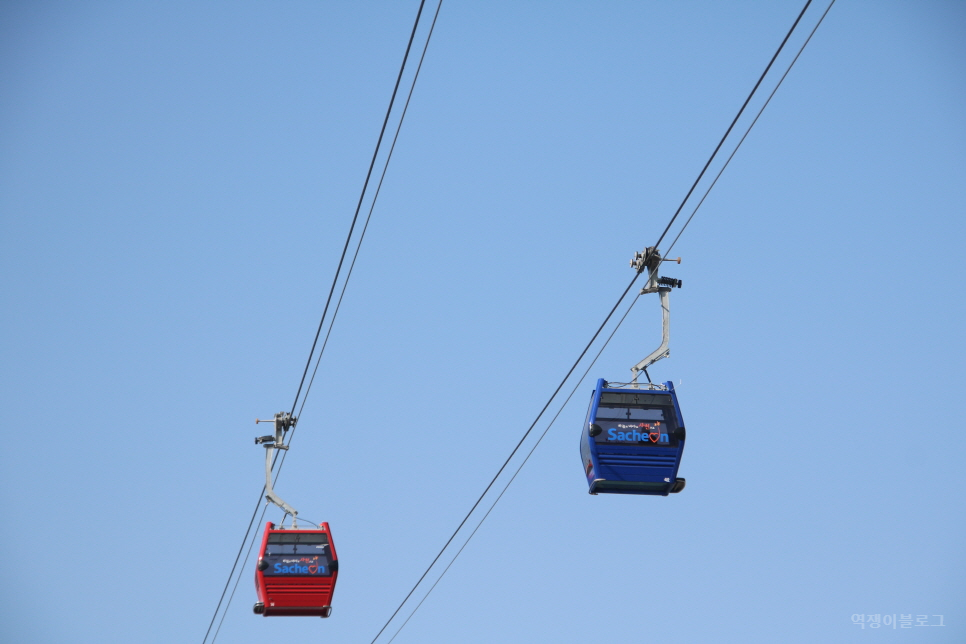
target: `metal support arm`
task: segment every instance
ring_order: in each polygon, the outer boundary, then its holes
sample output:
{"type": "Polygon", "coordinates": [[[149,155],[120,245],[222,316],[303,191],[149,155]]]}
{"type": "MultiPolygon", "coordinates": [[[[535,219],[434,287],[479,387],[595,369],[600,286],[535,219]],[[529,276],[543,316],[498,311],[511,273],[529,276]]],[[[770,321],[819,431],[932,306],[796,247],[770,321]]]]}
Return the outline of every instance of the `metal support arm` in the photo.
{"type": "MultiPolygon", "coordinates": [[[[632,382],[637,383],[638,376],[641,371],[647,373],[646,369],[659,360],[669,356],[669,293],[671,289],[666,287],[662,287],[658,289],[662,311],[662,341],[660,346],[643,360],[630,369],[633,375],[632,382]]],[[[647,381],[651,382],[649,376],[647,381]]]]}
{"type": "MultiPolygon", "coordinates": [[[[272,466],[275,449],[287,450],[288,446],[284,444],[284,433],[296,422],[288,413],[275,413],[274,424],[275,431],[274,435],[259,437],[255,439],[256,443],[263,443],[266,450],[266,459],[265,464],[266,480],[265,487],[267,500],[281,508],[286,513],[292,516],[294,528],[298,512],[278,496],[274,491],[272,477],[272,466]]],[[[256,420],[256,422],[273,422],[256,420]]]]}
{"type": "Polygon", "coordinates": [[[647,272],[647,282],[640,294],[658,293],[662,310],[662,341],[660,346],[643,360],[631,368],[633,376],[632,383],[636,388],[639,374],[642,370],[651,382],[646,369],[659,360],[669,356],[669,294],[672,288],[682,286],[681,280],[664,277],[658,277],[658,271],[663,261],[671,261],[680,264],[682,258],[672,259],[664,259],[656,247],[648,247],[645,251],[636,253],[629,264],[639,273],[647,272]]]}
{"type": "Polygon", "coordinates": [[[274,453],[274,446],[266,446],[266,499],[280,507],[285,512],[293,516],[293,522],[298,513],[296,510],[279,497],[273,490],[272,473],[272,461],[274,453]]]}

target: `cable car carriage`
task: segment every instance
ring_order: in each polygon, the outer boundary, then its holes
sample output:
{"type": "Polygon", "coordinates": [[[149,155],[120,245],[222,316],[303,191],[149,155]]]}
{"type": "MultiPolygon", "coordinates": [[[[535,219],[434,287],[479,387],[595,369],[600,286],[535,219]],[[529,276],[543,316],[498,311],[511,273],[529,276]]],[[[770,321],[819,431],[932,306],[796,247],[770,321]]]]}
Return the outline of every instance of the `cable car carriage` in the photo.
{"type": "Polygon", "coordinates": [[[672,382],[665,383],[662,389],[642,390],[611,388],[605,380],[599,379],[594,391],[581,439],[581,455],[591,494],[606,493],[657,495],[680,492],[684,487],[686,480],[677,476],[685,441],[685,430],[672,382]]]}
{"type": "Polygon", "coordinates": [[[290,529],[278,528],[270,521],[266,526],[256,567],[255,579],[258,598],[254,611],[265,616],[313,616],[328,617],[331,613],[331,602],[338,572],[338,562],[327,523],[323,523],[316,529],[290,529]]]}
{"type": "Polygon", "coordinates": [[[338,573],[338,561],[328,523],[300,529],[297,524],[297,511],[274,493],[272,482],[272,462],[275,449],[288,449],[283,440],[284,433],[296,422],[288,413],[275,414],[275,434],[256,438],[256,442],[266,446],[266,499],[283,509],[286,515],[292,515],[292,526],[284,528],[284,517],[280,526],[267,522],[256,565],[255,582],[258,600],[253,609],[255,613],[265,616],[310,616],[329,617],[332,610],[331,604],[338,573]]]}
{"type": "Polygon", "coordinates": [[[663,260],[656,248],[649,248],[643,253],[637,253],[631,265],[641,271],[649,269],[648,284],[641,293],[659,292],[663,314],[663,338],[660,347],[632,368],[633,378],[630,383],[610,383],[600,378],[593,393],[580,440],[581,459],[591,494],[606,493],[666,496],[684,489],[686,480],[677,477],[686,438],[684,423],[672,381],[662,385],[651,383],[646,367],[669,355],[669,312],[668,295],[672,287],[681,287],[681,280],[657,276],[657,270],[663,260]],[[636,382],[641,371],[648,377],[648,383],[643,385],[636,382]]]}

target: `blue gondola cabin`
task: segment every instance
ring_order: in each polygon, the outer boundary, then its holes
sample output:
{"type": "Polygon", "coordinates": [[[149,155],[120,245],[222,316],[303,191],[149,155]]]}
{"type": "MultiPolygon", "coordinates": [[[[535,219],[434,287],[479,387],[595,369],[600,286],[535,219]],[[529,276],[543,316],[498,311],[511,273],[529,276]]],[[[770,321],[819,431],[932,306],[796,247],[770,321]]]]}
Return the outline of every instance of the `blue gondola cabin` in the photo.
{"type": "Polygon", "coordinates": [[[582,463],[591,494],[606,493],[664,496],[682,491],[686,480],[677,476],[685,441],[684,423],[672,382],[666,382],[663,387],[652,389],[610,388],[605,380],[599,379],[593,394],[581,435],[580,450],[582,463]]]}

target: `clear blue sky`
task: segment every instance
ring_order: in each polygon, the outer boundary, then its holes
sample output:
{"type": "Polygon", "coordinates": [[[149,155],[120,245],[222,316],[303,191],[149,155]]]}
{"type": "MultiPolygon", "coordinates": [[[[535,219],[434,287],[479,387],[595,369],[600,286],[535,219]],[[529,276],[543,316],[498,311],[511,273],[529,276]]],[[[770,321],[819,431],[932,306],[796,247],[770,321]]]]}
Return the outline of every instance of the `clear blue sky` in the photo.
{"type": "MultiPolygon", "coordinates": [[[[672,296],[671,356],[651,372],[677,385],[690,439],[681,468],[688,489],[672,497],[588,496],[578,457],[578,434],[593,378],[621,379],[661,338],[657,301],[642,298],[500,504],[396,642],[966,642],[966,487],[963,483],[964,223],[966,200],[966,3],[839,0],[674,251],[684,262],[666,272],[685,281],[672,296]],[[943,615],[945,626],[860,630],[850,620],[854,614],[943,615]]],[[[12,642],[201,642],[259,493],[263,455],[253,420],[290,408],[415,15],[416,1],[365,3],[7,2],[0,3],[0,338],[0,407],[8,440],[2,454],[4,581],[0,590],[0,639],[12,642]]],[[[656,239],[797,14],[802,2],[462,2],[446,1],[359,260],[277,490],[308,519],[330,522],[342,567],[331,620],[257,618],[250,560],[218,642],[369,642],[441,546],[537,413],[630,278],[629,258],[656,239]]],[[[827,4],[818,3],[788,46],[795,50],[827,4]]]]}

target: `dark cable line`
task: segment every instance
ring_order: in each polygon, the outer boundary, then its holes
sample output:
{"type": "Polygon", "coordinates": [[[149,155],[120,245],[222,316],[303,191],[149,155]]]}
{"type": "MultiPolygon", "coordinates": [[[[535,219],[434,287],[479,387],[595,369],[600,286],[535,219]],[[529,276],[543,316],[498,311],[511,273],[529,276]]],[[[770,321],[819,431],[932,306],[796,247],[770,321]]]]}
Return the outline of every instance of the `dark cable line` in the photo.
{"type": "MultiPolygon", "coordinates": [[[[635,298],[578,381],[576,385],[541,435],[482,519],[432,586],[390,641],[394,639],[419,608],[449,569],[489,515],[539,445],[578,389],[589,372],[635,305],[640,296],[639,293],[635,298]]],[[[715,184],[742,144],[797,60],[835,2],[832,0],[784,73],[730,155],[694,210],[667,250],[668,254],[673,249],[687,225],[696,213],[715,184]]]]}
{"type": "MultiPolygon", "coordinates": [[[[215,643],[232,601],[245,568],[244,562],[241,570],[235,579],[235,583],[233,587],[224,611],[223,611],[217,628],[211,640],[211,644],[215,643]]],[[[252,549],[257,538],[257,532],[256,532],[249,546],[245,556],[245,562],[249,559],[252,549]]],[[[261,515],[258,522],[260,524],[264,517],[268,504],[266,503],[263,507],[261,515]]],[[[247,542],[247,534],[246,539],[247,542]]]]}
{"type": "MultiPolygon", "coordinates": [[[[257,504],[244,537],[231,572],[229,576],[213,617],[212,622],[209,626],[209,632],[223,600],[228,587],[234,574],[242,553],[245,549],[245,545],[250,534],[252,538],[246,554],[246,558],[242,563],[242,567],[238,571],[235,584],[223,611],[221,619],[211,642],[214,644],[215,639],[229,608],[238,584],[246,566],[248,557],[249,556],[254,543],[258,536],[257,531],[253,534],[251,532],[252,528],[255,524],[255,516],[258,512],[258,506],[257,504]]],[[[272,464],[273,470],[278,459],[278,450],[274,455],[272,464]]],[[[259,505],[264,496],[267,488],[264,485],[259,500],[259,505]]],[[[259,519],[260,524],[267,508],[267,502],[262,511],[262,515],[259,519]]],[[[276,472],[273,485],[277,482],[279,472],[276,472]]],[[[203,644],[207,639],[208,633],[207,632],[203,644]]]]}
{"type": "MultiPolygon", "coordinates": [[[[368,171],[338,265],[337,269],[310,352],[290,414],[294,413],[325,319],[346,254],[376,160],[394,102],[419,23],[425,0],[421,0],[396,81],[368,171]]],[[[212,617],[202,643],[206,642],[223,603],[228,588],[234,575],[255,521],[259,505],[265,493],[264,485],[235,560],[212,617]]],[[[273,469],[278,458],[277,452],[272,465],[273,469]]]]}
{"type": "MultiPolygon", "coordinates": [[[[388,154],[363,228],[358,241],[348,272],[331,318],[327,332],[317,358],[315,366],[299,410],[300,417],[315,378],[321,359],[327,344],[350,278],[358,255],[386,174],[389,162],[392,156],[414,89],[441,7],[442,0],[439,0],[437,7],[408,95],[388,154]]],[[[284,450],[276,472],[280,473],[285,461],[288,451],[284,450]]],[[[289,435],[287,445],[290,445],[297,427],[293,427],[289,435]]]]}
{"type": "MultiPolygon", "coordinates": [[[[502,497],[505,492],[516,477],[533,452],[543,439],[563,409],[568,403],[573,394],[589,370],[600,356],[602,351],[606,347],[613,335],[623,322],[633,305],[633,302],[631,306],[618,323],[614,330],[605,342],[598,354],[590,364],[585,372],[578,382],[578,384],[565,401],[563,405],[551,421],[548,426],[541,435],[537,442],[524,459],[524,460],[514,473],[510,480],[490,507],[487,512],[462,546],[443,572],[417,606],[397,632],[394,634],[392,639],[394,639],[416,611],[422,604],[435,587],[452,564],[466,546],[470,540],[488,516],[492,510],[502,497]]],[[[677,210],[669,222],[655,246],[655,249],[657,247],[666,235],[670,228],[682,209],[684,205],[690,197],[697,184],[703,176],[710,164],[713,160],[722,145],[724,141],[730,133],[738,119],[739,118],[765,76],[769,70],[774,61],[777,57],[793,31],[797,25],[805,11],[808,7],[811,0],[808,1],[789,32],[786,36],[775,55],[769,63],[755,87],[740,109],[738,114],[717,146],[708,161],[702,169],[701,172],[677,210]]],[[[736,152],[747,136],[753,126],[760,116],[764,109],[770,101],[795,62],[796,61],[815,32],[834,2],[834,0],[832,2],[823,14],[818,23],[812,31],[808,38],[803,45],[787,70],[769,96],[765,103],[744,135],[725,163],[721,170],[720,170],[709,188],[704,194],[701,200],[687,220],[682,228],[678,233],[667,252],[675,245],[683,232],[711,190],[724,170],[730,162],[736,152]]],[[[314,340],[308,361],[299,386],[299,391],[296,396],[295,402],[293,404],[293,412],[303,385],[307,371],[311,361],[318,338],[320,334],[322,325],[324,321],[326,312],[330,303],[336,281],[335,279],[332,287],[330,290],[329,297],[327,301],[325,310],[314,340]]],[[[330,323],[328,331],[321,351],[320,352],[312,378],[309,384],[309,389],[317,371],[319,362],[318,362],[321,358],[321,353],[324,349],[332,329],[332,325],[334,322],[334,318],[337,313],[345,292],[346,285],[344,283],[340,297],[333,315],[333,319],[330,323]]],[[[573,372],[573,366],[564,379],[564,380],[551,397],[547,405],[545,405],[538,416],[537,421],[535,421],[534,425],[539,421],[546,409],[559,392],[559,390],[573,372]]],[[[385,175],[386,169],[385,166],[377,190],[364,227],[362,235],[364,235],[370,219],[375,202],[375,200],[378,196],[385,175]]],[[[491,480],[491,484],[487,486],[487,488],[481,497],[473,507],[467,516],[457,529],[457,533],[462,528],[469,516],[475,510],[482,498],[489,490],[493,483],[491,480]]],[[[349,238],[351,239],[351,234],[356,222],[365,191],[365,187],[363,190],[363,196],[360,197],[360,201],[355,214],[350,232],[349,238]]],[[[358,254],[361,243],[361,239],[360,239],[351,263],[349,271],[349,276],[351,276],[351,272],[358,254]]],[[[616,306],[615,304],[615,309],[625,297],[630,288],[639,276],[636,274],[634,279],[622,295],[616,306]]],[[[348,239],[346,245],[343,251],[339,264],[339,270],[341,270],[348,244],[348,239]]],[[[399,127],[397,129],[389,155],[391,158],[392,151],[394,148],[399,132],[399,127]]],[[[373,168],[374,160],[372,165],[371,163],[366,179],[366,184],[367,186],[373,168]]],[[[589,348],[589,344],[581,354],[577,361],[578,363],[584,356],[589,348]]],[[[521,444],[533,428],[532,425],[527,431],[522,440],[521,438],[521,444]]],[[[448,547],[456,533],[447,541],[447,542],[443,549],[444,552],[447,546],[448,547]]],[[[430,566],[430,570],[442,554],[442,550],[430,566]]],[[[385,121],[383,125],[383,130],[380,134],[379,143],[381,143],[385,128],[385,121]]],[[[509,461],[519,448],[520,444],[519,443],[507,461],[508,463],[509,461]]],[[[498,472],[494,480],[496,479],[506,466],[505,462],[498,472]]],[[[591,340],[591,344],[595,341],[600,332],[600,328],[591,340]]],[[[614,309],[612,309],[604,323],[604,326],[613,314],[614,309]]],[[[423,57],[421,57],[419,67],[421,67],[426,50],[424,47],[423,53],[423,57]]],[[[416,584],[417,588],[425,577],[426,573],[425,573],[416,584]]],[[[436,14],[433,21],[433,26],[435,26],[436,16],[438,16],[439,8],[438,5],[436,14]]],[[[396,88],[393,93],[393,100],[394,100],[399,82],[397,78],[397,83],[396,88]]],[[[398,608],[386,625],[393,619],[398,612],[398,608]]],[[[385,625],[373,641],[379,637],[385,628],[385,625]]],[[[404,600],[403,603],[412,595],[412,590],[404,600]]],[[[422,11],[423,5],[425,0],[420,4],[420,12],[422,11]]],[[[250,521],[249,532],[251,528],[251,524],[254,520],[254,513],[251,522],[250,521]]],[[[303,397],[302,406],[300,409],[304,408],[305,399],[303,397]]],[[[406,109],[408,109],[409,99],[407,99],[406,105],[406,109]]],[[[408,57],[409,47],[407,47],[406,57],[408,57]]],[[[411,87],[409,98],[411,98],[412,93],[412,89],[411,87]]],[[[409,45],[411,46],[412,40],[412,36],[411,36],[409,45]]],[[[418,77],[419,69],[418,67],[416,74],[418,77]]],[[[248,532],[246,534],[245,542],[247,540],[248,532]]],[[[235,564],[237,565],[238,559],[237,556],[235,564]]],[[[405,115],[405,108],[403,112],[403,118],[405,115]]],[[[432,35],[432,27],[429,34],[432,35]]],[[[306,398],[308,394],[308,390],[306,390],[306,398]]],[[[224,614],[222,617],[222,623],[224,619],[224,614]]],[[[284,463],[284,453],[282,459],[284,463]]],[[[249,553],[251,549],[251,546],[249,546],[249,553]]],[[[232,596],[235,594],[233,589],[232,596]]],[[[386,118],[388,121],[388,112],[386,118]]],[[[254,545],[254,539],[251,544],[254,545]]],[[[237,589],[237,580],[235,586],[237,589]]],[[[224,595],[224,591],[223,590],[222,599],[224,595]]],[[[219,622],[219,631],[221,626],[219,622]]],[[[338,269],[337,273],[336,280],[338,276],[338,269]]],[[[229,576],[229,584],[231,578],[229,576]]],[[[217,638],[217,630],[215,636],[217,638]]],[[[378,144],[377,145],[377,153],[378,151],[378,144]]],[[[427,568],[427,573],[430,571],[427,568]]],[[[428,45],[428,38],[427,40],[427,47],[428,45]]],[[[414,586],[413,591],[416,590],[414,586]]],[[[231,600],[229,598],[229,605],[231,600]]],[[[417,23],[418,21],[418,15],[417,17],[417,23]]],[[[414,85],[415,83],[415,77],[414,79],[414,85]]],[[[400,128],[401,126],[401,120],[400,122],[400,128]]],[[[388,158],[387,160],[387,166],[388,164],[388,158]]],[[[576,368],[576,362],[574,366],[576,368]]],[[[257,506],[256,508],[256,514],[257,512],[257,506]]],[[[239,557],[241,552],[239,551],[239,557]]],[[[233,573],[234,571],[234,565],[233,567],[233,573]]],[[[227,588],[227,582],[226,584],[226,590],[227,588]]],[[[219,601],[219,607],[221,602],[219,601]]],[[[401,76],[402,71],[400,73],[401,76]]],[[[415,33],[415,26],[414,31],[415,33]]],[[[244,540],[243,545],[244,547],[244,540]]],[[[216,613],[217,615],[217,608],[216,613]]],[[[210,632],[210,625],[209,630],[210,632]]],[[[206,638],[207,640],[207,633],[206,638]]]]}
{"type": "MultiPolygon", "coordinates": [[[[229,585],[234,575],[246,543],[251,532],[252,528],[255,523],[255,518],[258,512],[258,505],[256,505],[247,530],[240,547],[228,578],[224,587],[220,598],[202,643],[207,642],[209,634],[220,609],[229,585]]],[[[266,489],[263,485],[263,489],[259,499],[259,505],[266,489]]],[[[239,579],[242,572],[239,570],[239,579]]],[[[227,605],[224,611],[227,612],[227,605]]]]}
{"type": "Polygon", "coordinates": [[[294,414],[311,362],[341,270],[363,202],[371,175],[375,165],[397,92],[399,87],[425,2],[425,0],[420,0],[420,4],[394,88],[380,132],[373,155],[344,246],[316,334],[305,366],[297,393],[290,413],[294,414]]]}
{"type": "MultiPolygon", "coordinates": [[[[330,337],[337,315],[339,311],[366,232],[385,178],[389,164],[409,106],[413,93],[441,7],[442,0],[440,0],[433,18],[407,98],[399,121],[372,201],[362,231],[360,235],[344,282],[330,321],[322,346],[319,351],[314,368],[299,409],[298,417],[300,417],[317,372],[321,359],[330,337]]],[[[279,473],[283,466],[288,452],[284,450],[278,468],[279,473]]],[[[291,444],[296,427],[293,427],[288,437],[287,445],[291,444]]]]}
{"type": "Polygon", "coordinates": [[[487,511],[443,571],[387,644],[391,643],[415,614],[462,552],[496,506],[541,442],[545,437],[586,377],[622,324],[640,297],[640,292],[634,299],[583,373],[572,390],[545,429],[487,511]]]}
{"type": "Polygon", "coordinates": [[[439,0],[408,95],[387,156],[382,172],[351,262],[336,305],[330,320],[328,329],[326,334],[299,410],[300,415],[315,378],[322,355],[326,347],[336,318],[355,264],[377,200],[380,193],[395,146],[412,97],[414,88],[423,64],[430,40],[432,36],[443,0],[439,0]]]}
{"type": "Polygon", "coordinates": [[[669,253],[691,221],[724,171],[728,166],[735,155],[783,82],[819,27],[836,1],[832,0],[800,48],[784,73],[769,95],[751,123],[723,165],[678,233],[666,252],[669,253]]]}
{"type": "MultiPolygon", "coordinates": [[[[597,361],[640,297],[640,292],[625,312],[588,366],[567,398],[502,490],[480,521],[443,571],[387,644],[391,643],[411,619],[439,583],[485,521],[534,452],[585,379],[590,370],[597,361]]],[[[832,0],[771,93],[716,176],[689,217],[668,248],[666,254],[672,250],[688,225],[748,135],[797,60],[835,2],[832,0]]]]}
{"type": "Polygon", "coordinates": [[[639,274],[635,274],[633,278],[592,338],[556,389],[530,426],[485,489],[431,563],[391,616],[373,639],[373,644],[389,624],[426,576],[486,495],[526,439],[537,423],[583,358],[633,285],[639,274]]]}
{"type": "MultiPolygon", "coordinates": [[[[588,366],[569,395],[508,482],[477,525],[437,579],[406,619],[387,644],[390,644],[407,624],[442,579],[485,521],[541,442],[569,402],[617,331],[621,326],[639,298],[638,294],[588,366]]],[[[802,53],[836,1],[832,0],[798,51],[786,70],[725,162],[693,211],[666,251],[667,254],[673,249],[684,231],[744,141],[802,53]]]]}
{"type": "MultiPolygon", "coordinates": [[[[653,248],[657,249],[705,173],[747,106],[790,37],[808,8],[812,0],[807,0],[803,8],[764,70],[753,88],[709,158],[684,198],[653,248]]],[[[645,257],[645,261],[650,257],[645,257]]]]}
{"type": "MultiPolygon", "coordinates": [[[[429,573],[473,513],[512,459],[590,348],[640,276],[640,271],[634,276],[606,317],[548,400],[487,486],[430,564],[390,617],[372,640],[371,644],[375,643],[429,573]]],[[[808,0],[784,38],[723,136],[667,225],[653,248],[655,252],[700,181],[765,77],[797,26],[812,1],[808,0]]],[[[652,253],[648,253],[644,258],[646,263],[652,253]]]]}

